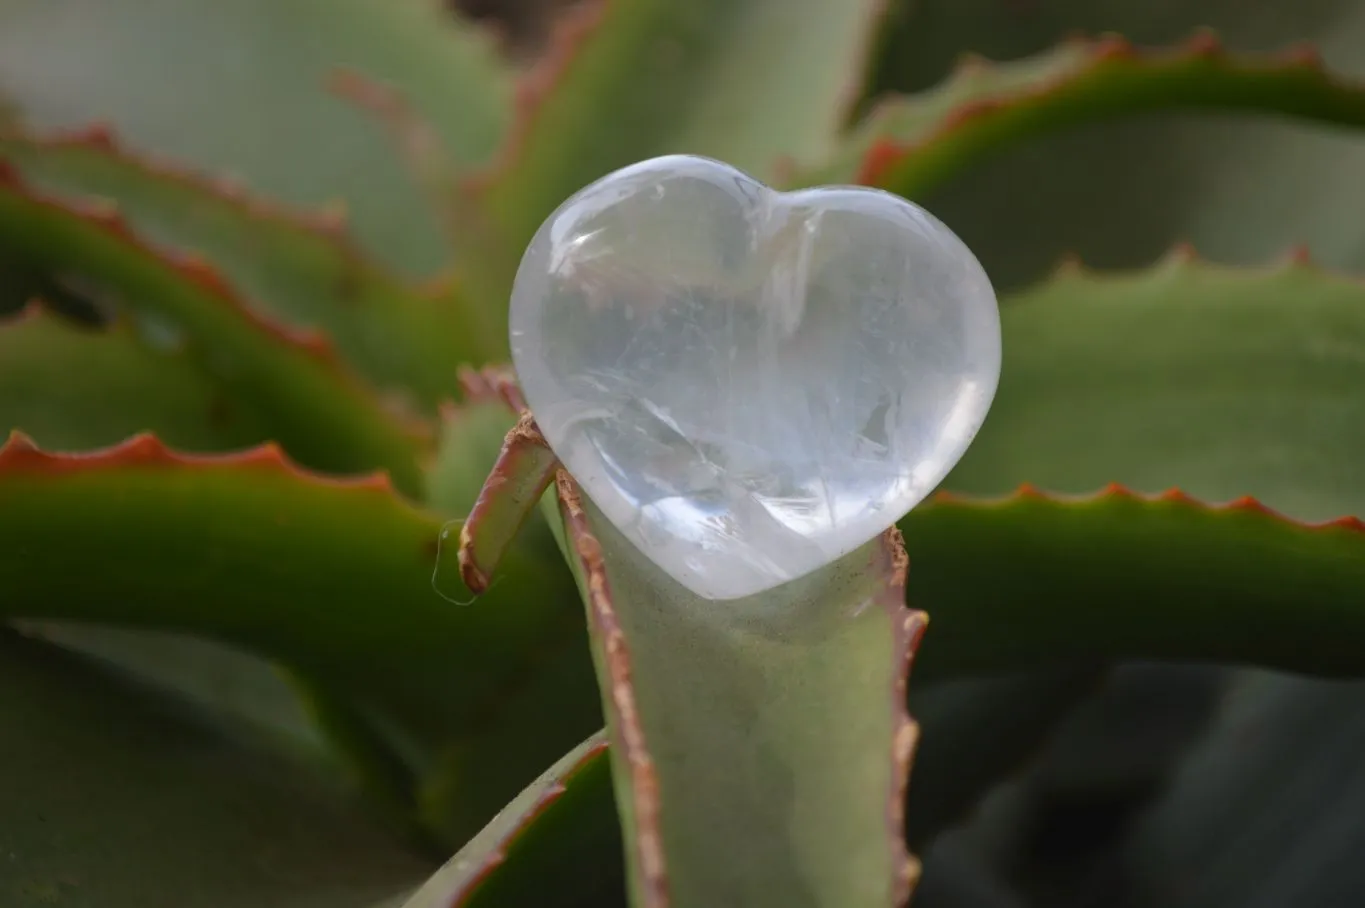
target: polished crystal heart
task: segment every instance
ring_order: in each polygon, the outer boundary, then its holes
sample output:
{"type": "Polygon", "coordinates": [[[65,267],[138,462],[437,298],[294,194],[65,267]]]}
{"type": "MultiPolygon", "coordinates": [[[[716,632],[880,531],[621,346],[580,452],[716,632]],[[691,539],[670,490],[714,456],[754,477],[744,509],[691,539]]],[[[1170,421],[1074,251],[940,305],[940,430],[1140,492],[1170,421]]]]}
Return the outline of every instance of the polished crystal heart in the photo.
{"type": "Polygon", "coordinates": [[[1001,353],[999,314],[990,282],[972,252],[940,221],[902,198],[866,188],[830,187],[779,193],[719,161],[668,155],[619,170],[575,194],[544,222],[526,252],[514,283],[510,321],[513,360],[524,394],[549,445],[599,509],[662,570],[703,598],[725,600],[754,594],[805,575],[873,539],[926,496],[960,458],[984,419],[997,385],[1001,353]]]}

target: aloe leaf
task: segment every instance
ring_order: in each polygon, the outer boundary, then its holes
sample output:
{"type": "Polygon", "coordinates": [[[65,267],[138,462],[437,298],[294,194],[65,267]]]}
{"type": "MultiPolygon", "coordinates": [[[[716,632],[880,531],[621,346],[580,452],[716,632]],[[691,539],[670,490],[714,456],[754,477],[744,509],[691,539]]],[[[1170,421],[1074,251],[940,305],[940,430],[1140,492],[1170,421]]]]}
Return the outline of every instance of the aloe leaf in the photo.
{"type": "Polygon", "coordinates": [[[1171,50],[1141,51],[1120,37],[1072,41],[1030,59],[1000,65],[969,57],[944,84],[922,95],[885,100],[860,125],[837,161],[800,178],[803,183],[858,181],[916,198],[1012,144],[1046,133],[1105,118],[1166,109],[1206,109],[1282,115],[1342,126],[1365,127],[1365,86],[1330,74],[1315,54],[1298,49],[1274,57],[1226,54],[1211,33],[1203,33],[1171,50]]]}
{"type": "Polygon", "coordinates": [[[602,906],[620,903],[624,884],[618,857],[620,848],[618,824],[611,797],[611,782],[605,733],[599,732],[571,751],[530,785],[404,904],[406,908],[509,908],[521,905],[602,906]]]}
{"type": "MultiPolygon", "coordinates": [[[[682,4],[659,0],[590,0],[567,14],[554,33],[549,48],[522,84],[524,103],[496,162],[480,182],[484,201],[508,255],[519,255],[542,220],[572,192],[615,169],[654,155],[683,152],[713,156],[761,176],[771,177],[781,158],[821,154],[854,99],[864,56],[883,11],[882,2],[829,0],[712,0],[682,4]]],[[[503,261],[484,263],[497,274],[489,284],[508,286],[518,260],[505,256],[503,261]]]]}
{"type": "Polygon", "coordinates": [[[512,108],[512,69],[498,57],[491,35],[463,20],[439,0],[402,0],[379,4],[364,0],[245,0],[224,5],[212,0],[149,0],[115,5],[96,0],[0,0],[0,84],[33,128],[78,128],[90,122],[109,121],[135,148],[156,150],[207,172],[239,175],[266,195],[310,206],[339,196],[353,213],[360,241],[403,269],[429,272],[445,263],[449,254],[437,224],[426,213],[422,194],[384,139],[365,118],[327,93],[327,79],[342,66],[401,89],[431,120],[456,161],[465,167],[486,161],[505,130],[512,108]],[[251,65],[242,65],[243,48],[250,49],[251,65]]]}
{"type": "Polygon", "coordinates": [[[558,463],[527,409],[509,432],[494,467],[461,530],[459,541],[459,565],[466,587],[478,593],[487,589],[494,568],[524,522],[530,517],[553,478],[558,463]]]}
{"type": "Polygon", "coordinates": [[[113,200],[134,230],[156,245],[184,254],[198,253],[213,261],[254,306],[291,327],[322,331],[333,339],[339,352],[367,378],[387,392],[409,391],[428,413],[457,389],[452,363],[481,360],[478,339],[466,328],[467,310],[453,286],[418,290],[375,263],[350,235],[344,213],[299,211],[254,195],[238,182],[209,178],[177,164],[133,153],[105,126],[78,131],[48,134],[0,133],[0,153],[34,189],[77,202],[96,196],[113,200]]]}
{"type": "Polygon", "coordinates": [[[477,596],[490,588],[496,569],[510,547],[541,563],[541,573],[564,585],[555,588],[567,600],[575,597],[573,579],[537,507],[557,464],[527,411],[509,371],[463,369],[460,375],[464,403],[443,408],[441,433],[437,455],[428,472],[429,503],[449,514],[463,515],[442,528],[442,549],[433,579],[438,589],[460,589],[477,596]]]}
{"type": "MultiPolygon", "coordinates": [[[[1219,260],[1254,265],[1299,242],[1331,266],[1355,268],[1365,262],[1365,223],[1356,217],[1365,198],[1356,178],[1365,162],[1357,137],[1284,117],[1173,111],[1086,125],[1007,148],[922,200],[957,231],[983,261],[997,287],[1018,287],[1044,276],[1063,254],[1073,251],[1106,268],[1143,266],[1175,242],[1189,241],[1219,260]]],[[[1041,52],[1070,34],[1115,31],[1149,47],[1178,44],[1196,27],[1214,27],[1234,56],[1297,46],[1316,48],[1328,67],[1352,80],[1365,73],[1365,24],[1352,0],[1330,0],[1310,5],[1269,5],[1254,16],[1232,3],[1110,0],[1060,0],[1002,11],[997,0],[926,0],[901,7],[905,17],[887,38],[879,90],[921,91],[945,77],[955,57],[969,51],[1007,60],[1041,52]]]]}
{"type": "MultiPolygon", "coordinates": [[[[550,769],[409,901],[407,908],[439,904],[507,906],[528,905],[567,908],[623,904],[622,845],[614,806],[605,739],[597,735],[550,769]],[[560,783],[572,797],[560,797],[560,783]]],[[[906,835],[912,846],[924,844],[976,804],[987,788],[1026,763],[1070,706],[1093,689],[1094,671],[1066,669],[1029,676],[935,684],[920,688],[911,698],[911,708],[922,731],[914,759],[916,783],[906,806],[906,835]]]]}
{"type": "Polygon", "coordinates": [[[286,672],[276,665],[255,655],[200,637],[111,627],[17,619],[7,622],[22,635],[74,651],[127,676],[143,687],[153,688],[204,711],[216,720],[226,717],[276,748],[316,761],[333,763],[342,773],[352,768],[338,759],[294,688],[286,672]]]}
{"type": "Polygon", "coordinates": [[[385,408],[379,399],[349,374],[322,339],[281,329],[250,309],[210,267],[198,260],[175,259],[145,243],[113,212],[103,209],[81,209],[34,193],[0,163],[0,234],[17,254],[52,272],[76,275],[155,323],[177,343],[181,334],[203,364],[232,395],[242,397],[261,414],[273,436],[301,461],[323,470],[345,474],[383,467],[407,494],[420,494],[422,478],[415,459],[418,445],[415,428],[385,408]]]}
{"type": "MultiPolygon", "coordinates": [[[[1024,477],[1051,491],[1088,492],[1114,479],[1147,493],[1175,487],[1227,507],[1207,511],[1176,493],[1141,501],[1116,488],[1087,502],[1050,502],[1029,493],[997,506],[942,503],[923,506],[901,523],[917,564],[909,593],[936,618],[935,644],[923,657],[921,671],[932,675],[939,657],[953,663],[955,609],[1036,608],[1036,603],[1105,602],[1105,607],[1070,614],[1077,641],[1090,634],[1097,653],[1253,661],[1313,673],[1358,673],[1351,643],[1358,628],[1358,525],[1344,515],[1365,513],[1365,479],[1354,457],[1365,326],[1365,285],[1297,261],[1259,272],[1213,267],[1180,252],[1147,273],[1105,276],[1073,268],[1003,306],[1004,377],[989,420],[945,486],[961,492],[994,495],[1013,489],[1024,477]],[[991,572],[976,571],[941,544],[968,524],[973,543],[1012,553],[991,572]],[[1177,607],[1166,626],[1186,642],[1174,650],[1160,642],[1162,620],[1124,626],[1126,608],[1150,610],[1157,602],[1177,607]],[[1074,558],[1088,552],[1064,585],[1044,581],[1039,567],[1050,558],[1074,558]],[[1323,527],[1296,526],[1263,511],[1247,494],[1295,518],[1329,522],[1323,527]],[[1163,570],[1200,596],[1157,591],[1156,574],[1163,570]],[[1220,608],[1242,621],[1237,635],[1216,627],[1220,608]],[[1297,656],[1282,644],[1294,638],[1314,641],[1297,656]],[[947,513],[958,507],[981,508],[975,518],[947,513]],[[1073,528],[1062,537],[1051,534],[1065,522],[1073,528]],[[1010,590],[990,578],[1010,576],[1010,590]],[[1186,528],[1162,537],[1178,521],[1186,528]]],[[[993,648],[987,629],[975,653],[993,648]]]]}
{"type": "Polygon", "coordinates": [[[935,619],[933,642],[919,658],[918,672],[925,678],[1018,669],[1068,660],[1132,658],[1184,659],[1256,664],[1328,676],[1365,675],[1365,610],[1360,605],[1365,583],[1365,525],[1351,517],[1313,526],[1289,520],[1249,498],[1213,508],[1175,492],[1144,498],[1118,486],[1089,498],[1050,498],[1030,488],[998,501],[965,501],[945,495],[922,505],[900,522],[916,568],[906,594],[935,619]]]}
{"type": "MultiPolygon", "coordinates": [[[[489,474],[489,465],[496,463],[508,433],[516,424],[518,416],[502,401],[478,388],[469,389],[466,384],[461,405],[448,404],[441,409],[441,429],[435,457],[428,467],[429,503],[441,511],[457,515],[467,515],[483,492],[483,487],[489,474]]],[[[451,547],[458,546],[458,532],[451,547]]]]}
{"type": "Polygon", "coordinates": [[[1027,481],[1050,491],[1091,492],[1113,481],[1150,493],[1177,486],[1194,496],[1217,503],[1250,494],[1294,517],[1313,521],[1365,513],[1365,473],[1357,456],[1363,403],[1355,391],[1365,379],[1365,282],[1325,272],[1300,258],[1261,270],[1232,269],[1200,262],[1187,250],[1178,250],[1157,266],[1139,272],[1104,274],[1068,265],[1047,282],[1009,299],[1002,308],[1003,378],[989,419],[944,487],[962,493],[1001,495],[1027,481]]]}
{"type": "MultiPolygon", "coordinates": [[[[940,497],[916,509],[901,524],[915,565],[907,584],[907,601],[930,610],[934,623],[929,643],[916,658],[918,677],[950,679],[1034,666],[1077,665],[1076,670],[1032,683],[974,682],[1000,685],[990,709],[1008,708],[1009,698],[1037,694],[1017,709],[1038,713],[1036,724],[1010,714],[1002,724],[978,726],[966,715],[950,714],[951,694],[934,706],[941,685],[929,686],[924,703],[933,736],[921,747],[925,783],[941,776],[965,742],[984,736],[995,752],[966,756],[969,779],[909,797],[909,832],[924,842],[975,800],[983,788],[1017,763],[1056,713],[1045,702],[1061,707],[1088,691],[1086,664],[1130,657],[1256,663],[1321,674],[1365,675],[1365,613],[1358,606],[1365,579],[1365,531],[1353,520],[1318,528],[1297,524],[1246,501],[1219,510],[1174,494],[1146,500],[1117,489],[1089,500],[1062,500],[1031,492],[997,503],[940,497]],[[1010,620],[1012,610],[1027,614],[1028,620],[1010,620]],[[1232,631],[1227,616],[1238,616],[1232,631]]],[[[699,676],[653,647],[678,646],[683,653],[696,651],[696,633],[629,650],[632,668],[647,659],[646,680],[655,672],[690,678],[699,676]]],[[[677,723],[720,698],[712,678],[683,706],[671,702],[670,721],[677,723]]],[[[618,779],[618,799],[628,811],[634,795],[618,779]]],[[[653,634],[678,630],[655,613],[653,634]]],[[[616,566],[625,555],[603,544],[616,566]]],[[[698,773],[717,764],[699,758],[698,773]]],[[[618,778],[629,778],[630,767],[617,767],[618,778]]],[[[740,769],[716,756],[732,775],[740,769]]],[[[611,593],[618,601],[620,584],[612,583],[611,593]]],[[[541,896],[554,905],[554,891],[541,896]]]]}
{"type": "Polygon", "coordinates": [[[145,430],[155,431],[173,445],[189,451],[220,450],[257,444],[268,437],[262,419],[250,407],[227,396],[183,351],[157,349],[139,337],[126,319],[98,329],[76,324],[37,304],[0,321],[0,431],[19,429],[53,450],[79,450],[109,445],[145,430]]]}
{"type": "Polygon", "coordinates": [[[584,499],[566,473],[560,472],[557,483],[567,545],[586,605],[607,722],[632,904],[644,908],[722,904],[901,905],[908,899],[918,867],[906,852],[902,833],[904,788],[917,729],[905,711],[906,673],[925,618],[903,607],[906,560],[893,531],[813,576],[772,593],[718,605],[698,598],[660,573],[584,499]]]}
{"type": "Polygon", "coordinates": [[[1312,908],[1327,908],[1347,900],[1365,884],[1365,874],[1355,857],[1364,839],[1365,788],[1360,783],[1358,757],[1365,733],[1361,707],[1365,686],[1246,673],[1225,697],[1221,717],[1191,750],[1178,771],[1113,852],[1110,864],[1127,871],[1132,905],[1171,908],[1229,908],[1253,903],[1257,899],[1312,908]]]}
{"type": "Polygon", "coordinates": [[[54,904],[116,908],[162,904],[215,908],[361,908],[429,873],[429,863],[397,845],[392,834],[349,801],[338,785],[310,767],[272,754],[227,725],[208,723],[203,716],[72,655],[0,630],[0,797],[7,821],[0,826],[5,871],[0,876],[0,899],[13,908],[37,908],[54,904]]]}
{"type": "Polygon", "coordinates": [[[7,592],[0,609],[3,617],[113,625],[195,634],[282,661],[337,695],[349,696],[357,713],[377,721],[418,782],[412,813],[449,841],[464,841],[541,770],[600,723],[578,608],[562,591],[557,576],[519,546],[503,556],[508,574],[471,608],[456,607],[432,590],[431,579],[441,521],[398,498],[380,477],[340,481],[302,473],[270,446],[237,455],[176,456],[145,435],[113,449],[80,456],[50,455],[15,437],[0,454],[0,574],[7,592]]]}
{"type": "Polygon", "coordinates": [[[1095,689],[1104,674],[1103,669],[1080,667],[1048,668],[1032,674],[959,680],[919,686],[911,694],[909,706],[921,728],[921,740],[914,758],[915,785],[909,791],[906,808],[906,840],[912,849],[920,849],[975,808],[988,790],[1029,763],[1069,711],[1095,689]]]}

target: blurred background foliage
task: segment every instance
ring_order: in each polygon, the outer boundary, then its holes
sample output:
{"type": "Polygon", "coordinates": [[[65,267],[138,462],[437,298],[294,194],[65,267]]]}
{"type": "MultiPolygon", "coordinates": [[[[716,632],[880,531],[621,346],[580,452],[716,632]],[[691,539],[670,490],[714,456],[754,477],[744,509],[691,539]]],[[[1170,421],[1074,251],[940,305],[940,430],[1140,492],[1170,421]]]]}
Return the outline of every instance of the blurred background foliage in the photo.
{"type": "MultiPolygon", "coordinates": [[[[208,907],[393,905],[440,863],[432,829],[450,821],[451,790],[470,774],[522,784],[600,720],[577,696],[590,687],[580,615],[552,611],[574,594],[544,531],[523,542],[527,568],[500,591],[508,600],[545,603],[536,649],[489,653],[487,664],[542,665],[533,685],[498,688],[509,716],[533,700],[563,727],[509,730],[489,722],[453,747],[428,726],[467,718],[465,702],[422,666],[369,666],[393,682],[365,702],[332,696],[352,669],[343,646],[311,662],[307,680],[231,648],[184,637],[24,619],[0,639],[0,898],[15,906],[171,904],[208,907]],[[373,714],[397,702],[410,712],[379,748],[373,714]],[[399,793],[438,820],[382,814],[399,793]],[[343,792],[357,765],[373,798],[358,807],[343,792]],[[344,761],[324,740],[350,742],[344,761]],[[408,761],[389,766],[393,739],[408,761]],[[148,872],[164,877],[148,902],[148,872]]],[[[1365,870],[1354,855],[1365,845],[1365,686],[1234,667],[1108,662],[925,684],[910,700],[926,731],[910,793],[910,838],[925,860],[920,908],[1150,906],[1338,908],[1365,899],[1365,870]]],[[[405,277],[434,281],[448,274],[450,238],[439,173],[418,173],[385,124],[326,86],[340,66],[397,89],[436,134],[454,165],[488,163],[509,126],[517,75],[544,54],[562,0],[468,0],[446,9],[407,0],[379,20],[363,11],[374,0],[0,0],[0,94],[34,131],[112,123],[123,143],[207,173],[232,175],[262,195],[305,208],[341,204],[361,247],[405,277]]],[[[1035,287],[1064,256],[1076,254],[1094,269],[1143,268],[1186,241],[1217,262],[1261,267],[1301,244],[1319,264],[1354,274],[1365,264],[1365,142],[1339,131],[1281,119],[1199,111],[1121,117],[1011,145],[919,200],[964,237],[1004,294],[1035,287]]],[[[1365,470],[1351,454],[1365,408],[1356,384],[1322,390],[1346,401],[1321,437],[1288,438],[1257,463],[1238,452],[1243,426],[1173,418],[1145,446],[1103,451],[1105,434],[1159,414],[1182,389],[1173,379],[1167,397],[1099,399],[1059,367],[1050,374],[1052,399],[1093,406],[1093,419],[1045,419],[1033,446],[996,446],[988,432],[956,476],[957,488],[994,495],[1027,480],[1077,494],[1119,480],[1151,492],[1177,484],[1212,497],[1252,494],[1305,520],[1365,513],[1365,470]]],[[[964,52],[1007,61],[1044,51],[1073,33],[1117,32],[1138,44],[1170,45],[1207,26],[1235,51],[1277,50],[1306,41],[1343,77],[1365,78],[1365,3],[1336,0],[904,0],[890,5],[858,111],[889,91],[925,91],[943,80],[964,52]]],[[[444,445],[429,497],[447,515],[467,511],[507,422],[500,410],[449,417],[471,450],[444,445]]],[[[619,850],[608,828],[554,880],[574,879],[585,899],[619,899],[619,850]]],[[[76,576],[118,533],[92,521],[50,570],[76,576]]],[[[313,595],[303,560],[275,597],[324,612],[335,585],[313,595]]],[[[1135,345],[1164,349],[1160,325],[1110,340],[1114,357],[1135,345]]],[[[573,904],[566,891],[529,886],[511,904],[573,904]]],[[[439,523],[385,514],[403,532],[434,537],[439,523]]],[[[96,574],[83,603],[131,593],[96,574]]],[[[458,829],[491,815],[502,801],[473,799],[458,829]]],[[[76,448],[110,441],[85,422],[67,443],[76,448]]],[[[95,609],[71,606],[48,617],[86,619],[95,609]]],[[[20,525],[3,537],[16,550],[29,537],[20,525]]],[[[488,611],[486,638],[499,639],[498,613],[488,611]]],[[[23,283],[23,268],[0,268],[0,276],[23,283]]],[[[248,416],[238,441],[258,436],[248,416]]],[[[477,660],[479,639],[459,655],[477,660]]]]}

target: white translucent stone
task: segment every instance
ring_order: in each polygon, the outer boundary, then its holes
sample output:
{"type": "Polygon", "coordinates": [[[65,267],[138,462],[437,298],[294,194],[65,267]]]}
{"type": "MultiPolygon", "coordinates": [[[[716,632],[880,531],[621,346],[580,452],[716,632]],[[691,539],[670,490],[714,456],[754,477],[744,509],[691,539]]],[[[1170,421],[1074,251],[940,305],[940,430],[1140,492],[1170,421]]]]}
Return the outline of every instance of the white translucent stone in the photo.
{"type": "Polygon", "coordinates": [[[548,444],[600,510],[653,562],[700,597],[723,600],[754,594],[805,575],[874,538],[924,498],[958,461],[983,421],[997,386],[1001,354],[998,307],[989,280],[973,254],[946,226],[918,207],[889,193],[862,188],[832,187],[777,193],[722,162],[672,155],[619,170],[573,195],[544,223],[528,248],[516,277],[510,317],[512,353],[521,386],[548,444]]]}

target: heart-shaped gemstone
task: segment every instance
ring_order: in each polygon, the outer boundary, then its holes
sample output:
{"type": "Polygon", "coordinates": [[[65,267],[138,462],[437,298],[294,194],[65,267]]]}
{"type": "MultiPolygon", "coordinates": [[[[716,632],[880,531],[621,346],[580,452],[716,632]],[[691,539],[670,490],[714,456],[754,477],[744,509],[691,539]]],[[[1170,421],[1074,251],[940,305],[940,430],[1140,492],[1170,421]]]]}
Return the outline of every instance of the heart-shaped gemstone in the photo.
{"type": "Polygon", "coordinates": [[[1001,345],[998,307],[988,278],[970,250],[940,221],[902,198],[877,190],[839,186],[778,193],[724,163],[691,156],[667,156],[626,167],[580,190],[547,219],[528,247],[515,280],[510,319],[512,354],[522,390],[549,445],[604,515],[665,572],[703,598],[723,600],[751,595],[803,576],[874,538],[924,498],[958,461],[983,421],[999,380],[1001,345]]]}

